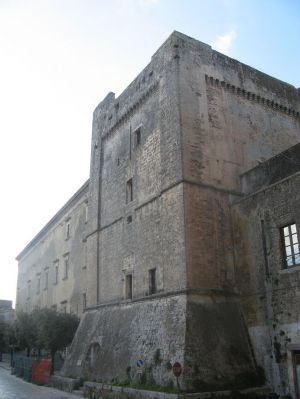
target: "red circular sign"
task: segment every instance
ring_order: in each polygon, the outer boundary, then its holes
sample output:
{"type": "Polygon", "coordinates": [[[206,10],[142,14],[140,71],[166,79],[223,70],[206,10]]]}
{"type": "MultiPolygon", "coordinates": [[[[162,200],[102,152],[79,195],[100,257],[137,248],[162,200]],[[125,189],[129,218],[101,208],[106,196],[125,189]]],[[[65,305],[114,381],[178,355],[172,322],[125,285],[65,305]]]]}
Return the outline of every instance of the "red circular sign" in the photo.
{"type": "Polygon", "coordinates": [[[179,362],[175,362],[172,368],[173,370],[173,374],[176,375],[174,376],[178,378],[181,374],[182,370],[182,367],[180,363],[179,362]]]}

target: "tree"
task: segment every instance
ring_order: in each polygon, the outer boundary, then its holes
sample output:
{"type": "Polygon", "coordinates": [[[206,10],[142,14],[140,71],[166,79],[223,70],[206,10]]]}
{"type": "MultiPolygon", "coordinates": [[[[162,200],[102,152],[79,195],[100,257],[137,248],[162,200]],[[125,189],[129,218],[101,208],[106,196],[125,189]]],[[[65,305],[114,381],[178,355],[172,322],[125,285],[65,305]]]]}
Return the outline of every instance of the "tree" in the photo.
{"type": "Polygon", "coordinates": [[[79,323],[79,319],[75,315],[55,312],[57,311],[45,308],[35,310],[31,313],[21,313],[17,314],[17,318],[14,329],[19,348],[27,348],[27,355],[28,357],[32,348],[37,349],[39,352],[43,349],[50,352],[52,361],[52,371],[53,373],[54,361],[54,357],[57,351],[63,350],[71,343],[77,329],[79,323]]]}
{"type": "Polygon", "coordinates": [[[4,321],[0,321],[0,353],[4,352],[6,349],[7,342],[6,341],[7,328],[7,324],[4,321]]]}
{"type": "Polygon", "coordinates": [[[36,346],[37,336],[37,329],[36,320],[33,313],[19,312],[17,316],[16,320],[14,324],[14,333],[16,338],[17,346],[21,349],[26,349],[27,353],[27,356],[30,356],[31,349],[36,346]]]}
{"type": "Polygon", "coordinates": [[[57,351],[65,349],[72,341],[76,331],[79,323],[79,319],[75,315],[69,314],[59,313],[53,310],[49,309],[43,309],[35,312],[35,316],[38,322],[37,329],[37,347],[45,349],[50,351],[52,362],[52,372],[54,365],[54,357],[57,351]]]}

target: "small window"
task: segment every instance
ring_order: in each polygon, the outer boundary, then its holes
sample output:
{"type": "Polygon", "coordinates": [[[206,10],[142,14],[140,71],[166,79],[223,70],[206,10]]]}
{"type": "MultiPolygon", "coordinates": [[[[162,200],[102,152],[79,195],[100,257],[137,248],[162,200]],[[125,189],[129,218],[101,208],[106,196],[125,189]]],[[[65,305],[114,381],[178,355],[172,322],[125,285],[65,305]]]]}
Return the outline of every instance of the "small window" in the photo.
{"type": "Polygon", "coordinates": [[[41,281],[39,274],[37,277],[37,281],[36,294],[40,294],[40,279],[41,281]]]}
{"type": "Polygon", "coordinates": [[[151,295],[156,293],[156,268],[149,270],[149,294],[151,295]]]}
{"type": "Polygon", "coordinates": [[[58,284],[59,278],[59,263],[57,260],[54,264],[54,284],[58,284]]]}
{"type": "Polygon", "coordinates": [[[86,203],[85,206],[85,223],[89,222],[88,221],[88,203],[86,203]]]}
{"type": "Polygon", "coordinates": [[[68,221],[65,226],[65,238],[67,241],[70,237],[70,224],[68,221]]]}
{"type": "Polygon", "coordinates": [[[127,224],[132,223],[132,217],[130,214],[127,218],[127,224]]]}
{"type": "Polygon", "coordinates": [[[83,313],[86,309],[87,300],[86,297],[86,293],[83,293],[83,313]]]}
{"type": "Polygon", "coordinates": [[[45,284],[44,289],[47,290],[48,288],[48,271],[45,271],[45,284]]]}
{"type": "Polygon", "coordinates": [[[125,287],[125,299],[132,299],[132,274],[128,274],[127,276],[126,274],[125,287]]]}
{"type": "Polygon", "coordinates": [[[28,280],[27,283],[27,295],[28,293],[27,297],[30,298],[31,294],[31,280],[28,280]]]}
{"type": "Polygon", "coordinates": [[[64,275],[63,279],[67,279],[68,278],[69,268],[69,255],[65,255],[64,258],[64,275]]]}
{"type": "Polygon", "coordinates": [[[141,143],[141,127],[137,128],[134,132],[134,137],[135,147],[138,147],[141,143]]]}
{"type": "Polygon", "coordinates": [[[128,203],[132,201],[133,199],[133,184],[132,179],[131,179],[127,181],[126,188],[126,203],[128,203]]]}
{"type": "Polygon", "coordinates": [[[298,237],[297,228],[297,227],[295,223],[286,226],[281,229],[283,245],[284,253],[284,264],[285,268],[294,267],[292,266],[300,265],[299,241],[298,237]]]}

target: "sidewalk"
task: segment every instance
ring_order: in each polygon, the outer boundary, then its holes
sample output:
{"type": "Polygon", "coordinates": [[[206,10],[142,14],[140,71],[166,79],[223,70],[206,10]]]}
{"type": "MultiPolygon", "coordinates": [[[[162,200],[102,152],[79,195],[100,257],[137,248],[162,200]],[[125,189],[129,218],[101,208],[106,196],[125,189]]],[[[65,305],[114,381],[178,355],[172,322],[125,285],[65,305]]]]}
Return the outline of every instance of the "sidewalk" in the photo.
{"type": "Polygon", "coordinates": [[[2,354],[2,361],[0,363],[0,367],[5,369],[9,371],[11,370],[10,363],[10,354],[2,354]]]}

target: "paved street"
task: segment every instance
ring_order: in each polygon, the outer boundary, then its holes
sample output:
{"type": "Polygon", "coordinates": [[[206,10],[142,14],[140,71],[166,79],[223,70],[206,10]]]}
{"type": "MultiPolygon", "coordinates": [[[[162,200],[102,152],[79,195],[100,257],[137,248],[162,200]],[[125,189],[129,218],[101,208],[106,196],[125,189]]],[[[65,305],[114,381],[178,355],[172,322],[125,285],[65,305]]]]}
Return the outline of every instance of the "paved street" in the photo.
{"type": "Polygon", "coordinates": [[[10,374],[10,371],[3,367],[0,362],[0,399],[75,399],[73,398],[79,399],[76,395],[60,391],[55,389],[39,386],[26,382],[19,378],[10,374]]]}

